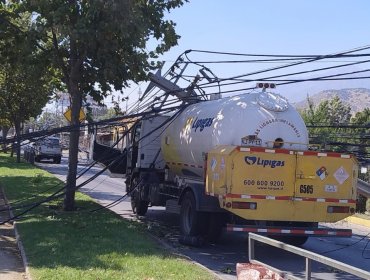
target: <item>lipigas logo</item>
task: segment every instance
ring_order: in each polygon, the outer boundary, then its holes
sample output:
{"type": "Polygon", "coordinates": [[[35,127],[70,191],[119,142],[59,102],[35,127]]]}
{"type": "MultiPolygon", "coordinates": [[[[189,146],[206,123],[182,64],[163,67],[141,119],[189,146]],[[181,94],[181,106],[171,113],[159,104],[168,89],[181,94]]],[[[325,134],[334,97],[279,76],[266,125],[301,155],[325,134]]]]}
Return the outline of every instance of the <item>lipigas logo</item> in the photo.
{"type": "Polygon", "coordinates": [[[211,126],[213,122],[214,118],[199,118],[201,119],[191,117],[189,118],[188,118],[184,126],[184,128],[188,128],[191,124],[191,129],[194,129],[194,132],[197,132],[198,128],[199,128],[200,133],[201,132],[206,128],[211,126]]]}
{"type": "Polygon", "coordinates": [[[245,162],[249,165],[254,165],[256,163],[257,159],[257,157],[245,157],[245,162]]]}
{"type": "Polygon", "coordinates": [[[274,160],[264,159],[259,158],[261,157],[250,156],[246,156],[245,159],[246,164],[251,165],[256,165],[264,167],[264,168],[269,167],[271,168],[282,167],[285,165],[285,161],[274,160]]]}

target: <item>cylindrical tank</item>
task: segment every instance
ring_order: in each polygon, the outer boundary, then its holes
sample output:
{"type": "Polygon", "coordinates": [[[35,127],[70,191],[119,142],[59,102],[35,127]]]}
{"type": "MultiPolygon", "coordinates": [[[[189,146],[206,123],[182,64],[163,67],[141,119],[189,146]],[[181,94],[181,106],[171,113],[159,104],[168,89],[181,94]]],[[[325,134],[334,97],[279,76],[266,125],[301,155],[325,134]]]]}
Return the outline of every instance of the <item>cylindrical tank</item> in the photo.
{"type": "Polygon", "coordinates": [[[163,157],[169,168],[178,176],[203,177],[204,155],[218,145],[254,146],[282,148],[296,150],[307,150],[308,140],[307,129],[300,115],[288,102],[283,96],[269,92],[259,92],[198,103],[189,106],[166,128],[162,135],[161,145],[163,157]]]}

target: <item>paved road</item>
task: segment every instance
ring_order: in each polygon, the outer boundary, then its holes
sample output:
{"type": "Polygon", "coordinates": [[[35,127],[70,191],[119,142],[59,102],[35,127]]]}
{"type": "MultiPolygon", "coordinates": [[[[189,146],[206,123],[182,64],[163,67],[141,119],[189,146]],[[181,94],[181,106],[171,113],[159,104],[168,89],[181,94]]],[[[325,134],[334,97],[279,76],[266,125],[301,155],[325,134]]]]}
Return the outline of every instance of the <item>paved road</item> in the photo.
{"type": "MultiPolygon", "coordinates": [[[[218,244],[209,244],[201,248],[193,248],[181,245],[177,242],[178,234],[178,215],[166,213],[162,207],[151,207],[143,220],[152,230],[180,253],[205,266],[217,273],[222,279],[231,280],[236,279],[235,272],[236,262],[247,262],[248,256],[247,236],[245,234],[225,233],[218,244]]],[[[352,238],[311,238],[302,248],[330,257],[370,272],[370,228],[356,225],[345,222],[340,222],[326,226],[345,228],[352,228],[354,234],[352,238]]],[[[95,180],[82,188],[82,191],[95,199],[102,205],[106,205],[120,199],[125,193],[124,180],[120,178],[110,178],[107,174],[103,174],[95,180]]],[[[283,270],[292,272],[303,277],[305,264],[303,259],[277,249],[260,245],[256,251],[257,258],[283,270]]],[[[320,264],[313,263],[314,279],[343,279],[350,280],[358,278],[342,273],[320,264]]],[[[109,209],[124,217],[132,219],[136,217],[132,214],[129,200],[127,198],[109,209]]],[[[64,180],[67,168],[65,158],[60,165],[44,163],[38,165],[64,180]]],[[[95,167],[77,181],[81,182],[87,179],[101,168],[95,167]]],[[[85,166],[80,166],[78,170],[82,170],[85,166]]]]}

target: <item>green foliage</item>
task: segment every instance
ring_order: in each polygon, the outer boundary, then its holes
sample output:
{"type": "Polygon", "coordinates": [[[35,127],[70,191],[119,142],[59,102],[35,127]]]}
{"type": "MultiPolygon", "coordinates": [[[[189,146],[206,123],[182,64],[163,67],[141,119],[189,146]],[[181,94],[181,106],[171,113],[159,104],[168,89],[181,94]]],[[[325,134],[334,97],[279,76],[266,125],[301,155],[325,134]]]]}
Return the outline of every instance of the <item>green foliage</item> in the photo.
{"type": "Polygon", "coordinates": [[[63,79],[67,86],[68,90],[72,95],[70,82],[77,82],[80,93],[92,95],[96,100],[100,100],[110,92],[112,88],[120,90],[130,81],[138,82],[146,78],[146,72],[156,66],[150,59],[156,58],[171,47],[177,44],[178,36],[174,29],[175,25],[172,21],[164,19],[164,13],[182,5],[183,0],[168,0],[146,1],[142,0],[104,1],[99,0],[87,1],[69,1],[65,0],[49,1],[45,0],[35,1],[10,1],[10,7],[17,7],[17,13],[24,12],[34,14],[33,28],[27,34],[34,34],[33,38],[37,38],[37,43],[45,49],[46,54],[54,59],[54,65],[63,72],[63,79]],[[147,43],[150,38],[158,44],[151,50],[147,50],[147,43]]]}
{"type": "MultiPolygon", "coordinates": [[[[350,107],[343,104],[338,96],[333,98],[334,99],[322,101],[316,108],[308,97],[309,108],[305,110],[301,113],[306,125],[311,126],[309,129],[311,143],[319,144],[321,148],[331,150],[342,152],[349,152],[355,154],[361,163],[369,162],[370,148],[370,111],[369,107],[360,112],[351,118],[350,107]],[[351,127],[351,125],[356,125],[365,126],[362,128],[351,127]],[[342,127],[342,125],[347,125],[347,128],[342,127]],[[321,126],[328,126],[326,127],[319,127],[321,126]]],[[[363,179],[368,179],[368,175],[359,175],[363,179]]]]}
{"type": "MultiPolygon", "coordinates": [[[[52,78],[55,73],[49,69],[48,62],[43,54],[34,44],[32,36],[24,36],[24,34],[15,31],[13,26],[17,26],[25,32],[32,29],[32,16],[28,13],[23,13],[16,16],[9,16],[9,25],[5,25],[4,32],[0,32],[0,103],[4,105],[0,111],[0,116],[3,120],[16,126],[31,117],[36,117],[42,110],[49,98],[53,87],[52,78]]],[[[2,13],[4,8],[2,7],[2,13]]]]}
{"type": "MultiPolygon", "coordinates": [[[[167,252],[151,239],[143,225],[136,222],[123,219],[111,211],[106,209],[91,213],[100,206],[83,194],[78,193],[76,198],[81,208],[80,212],[65,212],[60,209],[61,201],[53,201],[41,206],[26,214],[17,223],[18,230],[26,253],[32,279],[102,279],[205,279],[215,279],[215,277],[198,266],[177,257],[167,252]]],[[[0,183],[12,205],[17,201],[27,205],[45,198],[62,186],[61,182],[53,176],[46,172],[26,163],[14,164],[14,160],[0,153],[0,183]],[[42,179],[37,184],[33,184],[31,178],[38,178],[38,173],[42,179]]],[[[15,215],[25,209],[15,209],[15,215]]]]}
{"type": "Polygon", "coordinates": [[[332,150],[340,151],[344,149],[339,145],[334,145],[331,143],[339,142],[339,138],[337,136],[344,132],[343,128],[340,128],[340,124],[345,124],[349,122],[351,116],[350,111],[350,107],[346,105],[336,96],[332,99],[323,101],[315,107],[309,97],[307,99],[309,106],[309,108],[301,112],[302,117],[308,126],[315,126],[314,128],[309,128],[309,132],[311,143],[315,144],[319,144],[323,149],[329,148],[332,150]],[[334,126],[332,127],[316,127],[316,126],[334,126]],[[330,144],[330,147],[326,146],[330,144]]]}
{"type": "MultiPolygon", "coordinates": [[[[366,125],[367,123],[367,128],[359,128],[355,129],[353,134],[359,137],[352,137],[355,139],[351,140],[358,145],[358,149],[357,147],[354,151],[356,153],[359,160],[364,163],[367,159],[367,166],[370,165],[370,108],[365,108],[364,111],[356,113],[356,115],[351,119],[351,123],[355,124],[366,125]]],[[[368,182],[370,181],[370,171],[364,174],[359,174],[359,178],[368,182]]]]}
{"type": "Polygon", "coordinates": [[[43,180],[43,173],[37,173],[31,180],[32,184],[36,185],[40,184],[43,180]]]}
{"type": "MultiPolygon", "coordinates": [[[[98,102],[111,93],[112,89],[119,90],[127,86],[129,81],[137,82],[146,79],[146,73],[158,65],[150,61],[177,44],[178,36],[175,32],[175,23],[164,19],[164,14],[183,4],[183,0],[158,0],[154,1],[140,0],[112,0],[108,1],[96,0],[87,1],[77,0],[57,0],[53,1],[45,0],[10,0],[2,5],[5,9],[0,15],[7,24],[7,28],[28,39],[43,52],[44,57],[50,61],[50,67],[59,70],[62,74],[62,80],[65,84],[71,99],[71,125],[79,125],[79,114],[83,99],[89,94],[98,102]],[[32,15],[32,29],[20,29],[18,24],[8,21],[9,16],[18,19],[24,14],[32,15]],[[152,50],[147,50],[149,38],[156,44],[152,50]]],[[[70,134],[69,151],[69,173],[67,179],[67,192],[65,202],[65,209],[74,210],[74,187],[76,183],[79,132],[73,130],[70,134]]]]}
{"type": "Polygon", "coordinates": [[[356,212],[359,213],[364,213],[366,212],[366,208],[367,198],[365,196],[359,195],[356,203],[356,212]]]}
{"type": "Polygon", "coordinates": [[[117,110],[116,112],[115,108],[108,108],[106,111],[106,113],[100,116],[97,116],[97,120],[103,120],[112,118],[117,117],[117,110]]]}
{"type": "Polygon", "coordinates": [[[44,111],[37,120],[38,121],[31,122],[28,124],[33,126],[37,129],[40,130],[49,129],[55,127],[67,126],[68,125],[67,121],[64,116],[60,113],[47,111],[44,111]]]}

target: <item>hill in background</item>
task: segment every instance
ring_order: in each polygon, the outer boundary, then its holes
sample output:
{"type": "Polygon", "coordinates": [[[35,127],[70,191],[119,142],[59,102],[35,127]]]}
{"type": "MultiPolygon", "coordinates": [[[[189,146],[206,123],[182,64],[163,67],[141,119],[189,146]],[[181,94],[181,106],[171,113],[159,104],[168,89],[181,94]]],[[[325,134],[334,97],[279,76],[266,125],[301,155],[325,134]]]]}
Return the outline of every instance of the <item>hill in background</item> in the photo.
{"type": "MultiPolygon", "coordinates": [[[[324,90],[316,94],[308,96],[313,102],[316,107],[322,101],[331,99],[337,96],[342,100],[342,102],[351,107],[351,112],[353,115],[358,112],[362,111],[366,108],[370,108],[370,89],[364,88],[346,88],[348,89],[332,90],[324,90]]],[[[307,100],[302,100],[304,101],[297,102],[292,105],[298,109],[304,109],[308,108],[307,100]]]]}

